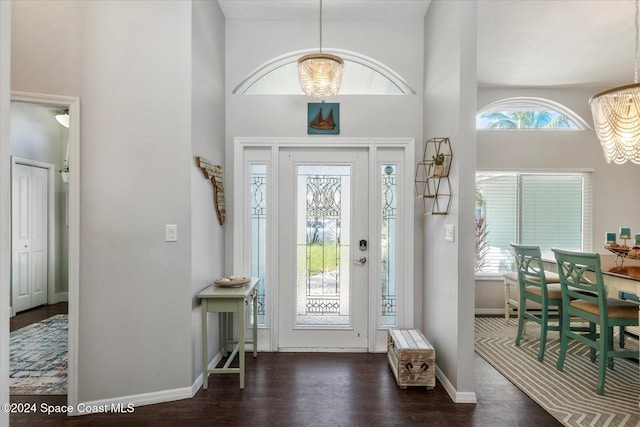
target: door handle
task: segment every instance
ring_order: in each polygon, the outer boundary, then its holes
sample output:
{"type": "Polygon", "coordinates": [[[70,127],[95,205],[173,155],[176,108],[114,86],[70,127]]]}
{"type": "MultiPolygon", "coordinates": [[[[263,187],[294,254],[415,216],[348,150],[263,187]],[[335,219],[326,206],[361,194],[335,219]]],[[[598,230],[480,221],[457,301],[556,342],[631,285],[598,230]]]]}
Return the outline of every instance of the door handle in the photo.
{"type": "Polygon", "coordinates": [[[363,256],[358,259],[353,261],[361,264],[365,264],[367,262],[367,258],[364,256],[363,256]]]}

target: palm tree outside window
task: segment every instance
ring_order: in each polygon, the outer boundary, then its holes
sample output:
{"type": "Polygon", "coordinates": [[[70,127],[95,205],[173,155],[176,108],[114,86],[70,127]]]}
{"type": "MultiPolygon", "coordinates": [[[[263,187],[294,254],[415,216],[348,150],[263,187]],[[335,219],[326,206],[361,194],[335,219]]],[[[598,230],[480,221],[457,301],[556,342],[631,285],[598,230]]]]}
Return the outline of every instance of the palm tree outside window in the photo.
{"type": "Polygon", "coordinates": [[[581,130],[589,128],[585,122],[575,113],[566,107],[553,101],[541,98],[509,98],[492,103],[484,107],[477,115],[477,129],[493,129],[498,130],[523,129],[581,130]]]}

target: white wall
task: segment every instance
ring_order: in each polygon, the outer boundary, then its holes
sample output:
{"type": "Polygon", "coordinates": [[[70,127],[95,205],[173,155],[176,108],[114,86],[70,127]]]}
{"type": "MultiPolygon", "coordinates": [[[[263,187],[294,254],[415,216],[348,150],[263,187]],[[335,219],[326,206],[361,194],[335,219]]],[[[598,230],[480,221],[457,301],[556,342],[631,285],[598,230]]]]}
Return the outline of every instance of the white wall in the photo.
{"type": "MultiPolygon", "coordinates": [[[[261,21],[228,19],[226,40],[227,110],[228,139],[238,136],[306,136],[307,102],[319,102],[314,98],[296,95],[231,95],[232,90],[250,73],[269,60],[292,51],[317,48],[317,33],[309,29],[317,27],[317,22],[261,21]]],[[[421,91],[422,25],[421,16],[413,20],[395,20],[385,21],[383,26],[379,21],[350,21],[324,22],[325,46],[355,51],[371,57],[389,66],[405,78],[416,91],[421,91]]],[[[420,137],[421,133],[421,103],[418,95],[398,96],[338,96],[326,100],[341,103],[341,137],[377,137],[400,136],[420,137]]],[[[331,137],[322,135],[318,139],[331,137]]]]}
{"type": "MultiPolygon", "coordinates": [[[[210,285],[214,278],[221,277],[227,273],[224,268],[224,242],[225,230],[228,226],[220,226],[217,219],[213,201],[213,187],[211,181],[204,178],[202,171],[196,167],[195,156],[201,156],[217,164],[224,165],[225,132],[224,77],[224,51],[225,31],[224,18],[217,2],[194,1],[192,15],[193,23],[192,34],[192,124],[191,193],[192,245],[191,276],[192,308],[192,342],[193,354],[192,377],[194,381],[202,372],[201,314],[199,301],[196,296],[198,292],[210,285]]],[[[219,350],[216,337],[212,336],[210,340],[210,357],[219,350]]],[[[210,321],[216,323],[209,326],[209,331],[217,331],[217,316],[209,314],[210,321]]]]}
{"type": "MultiPolygon", "coordinates": [[[[9,335],[10,295],[9,291],[11,254],[10,161],[10,140],[9,127],[10,119],[11,33],[11,9],[12,3],[8,1],[0,1],[0,8],[0,145],[0,285],[0,302],[0,402],[4,403],[9,402],[9,335]]],[[[0,411],[0,426],[5,427],[9,425],[9,412],[0,411]]]]}
{"type": "Polygon", "coordinates": [[[192,382],[191,191],[192,168],[191,125],[192,66],[191,55],[191,3],[184,1],[143,2],[56,2],[14,1],[12,61],[13,69],[12,90],[78,96],[82,101],[80,155],[81,159],[79,349],[78,396],[80,402],[189,388],[192,382]],[[165,224],[178,224],[178,243],[164,242],[165,224]]]}
{"type": "MultiPolygon", "coordinates": [[[[511,170],[522,169],[546,171],[579,170],[593,170],[593,228],[591,242],[593,252],[608,253],[603,248],[604,236],[607,231],[617,231],[622,225],[631,227],[632,233],[640,232],[640,198],[633,188],[640,178],[640,166],[630,163],[622,165],[607,164],[600,144],[594,132],[590,129],[583,131],[478,131],[477,168],[488,170],[511,170]]],[[[588,99],[605,88],[590,89],[480,88],[478,95],[478,109],[497,100],[519,96],[546,98],[564,105],[580,115],[589,126],[593,125],[588,99]]],[[[502,280],[477,282],[478,294],[476,306],[481,312],[493,309],[503,309],[502,280]]]]}
{"type": "Polygon", "coordinates": [[[428,216],[424,218],[424,285],[422,330],[437,350],[436,358],[438,367],[450,383],[448,390],[455,402],[475,401],[473,374],[473,332],[474,300],[473,256],[475,235],[473,226],[476,141],[474,114],[476,103],[476,32],[477,4],[472,1],[433,1],[425,18],[424,137],[450,137],[453,155],[450,176],[453,196],[449,214],[442,216],[428,216]],[[455,242],[444,241],[444,224],[453,224],[456,230],[455,242]]]}
{"type": "MultiPolygon", "coordinates": [[[[422,92],[423,16],[416,16],[412,19],[364,20],[353,21],[347,20],[332,21],[325,19],[323,23],[323,47],[349,50],[368,56],[390,67],[404,78],[418,95],[398,96],[355,95],[330,97],[327,102],[340,102],[340,137],[413,137],[416,142],[416,152],[422,152],[422,92]]],[[[226,187],[231,189],[233,137],[307,137],[307,103],[320,101],[314,98],[298,95],[246,95],[232,94],[233,89],[257,68],[272,59],[293,51],[318,48],[317,16],[310,16],[308,21],[250,20],[227,19],[226,46],[227,164],[226,187]]],[[[422,249],[420,239],[416,239],[414,246],[416,263],[415,268],[416,284],[421,280],[420,264],[422,249]]],[[[416,286],[414,313],[420,313],[420,287],[416,286]]],[[[314,135],[319,143],[331,139],[331,135],[314,135]]],[[[422,222],[416,222],[415,236],[422,234],[422,222]]],[[[228,235],[227,242],[227,253],[232,253],[233,243],[228,235]]],[[[232,206],[233,194],[227,193],[228,209],[232,206]]],[[[233,215],[228,216],[228,227],[232,227],[233,215]]],[[[413,240],[413,236],[402,236],[413,240]]],[[[227,268],[231,266],[228,257],[227,268]]],[[[416,213],[418,219],[423,217],[416,213]]]]}

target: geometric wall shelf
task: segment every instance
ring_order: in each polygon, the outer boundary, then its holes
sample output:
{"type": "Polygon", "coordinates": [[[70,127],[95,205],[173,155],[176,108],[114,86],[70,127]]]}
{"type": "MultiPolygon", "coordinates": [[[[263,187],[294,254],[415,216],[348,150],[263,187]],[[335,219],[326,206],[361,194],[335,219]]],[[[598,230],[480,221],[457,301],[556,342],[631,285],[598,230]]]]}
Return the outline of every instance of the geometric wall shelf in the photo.
{"type": "Polygon", "coordinates": [[[416,169],[415,182],[416,196],[422,199],[423,203],[423,214],[443,215],[448,213],[451,202],[451,187],[449,179],[449,174],[452,158],[452,150],[449,138],[433,138],[425,141],[422,160],[418,162],[416,169]]]}

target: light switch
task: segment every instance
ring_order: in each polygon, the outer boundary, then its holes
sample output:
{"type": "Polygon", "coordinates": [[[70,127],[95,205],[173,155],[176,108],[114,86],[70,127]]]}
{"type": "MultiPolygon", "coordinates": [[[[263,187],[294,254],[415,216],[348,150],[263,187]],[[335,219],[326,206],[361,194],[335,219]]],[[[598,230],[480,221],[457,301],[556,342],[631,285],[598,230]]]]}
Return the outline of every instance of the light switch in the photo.
{"type": "Polygon", "coordinates": [[[455,225],[453,224],[445,224],[445,240],[452,242],[456,241],[455,240],[455,225]]]}
{"type": "Polygon", "coordinates": [[[168,242],[176,242],[177,240],[177,224],[166,224],[165,236],[165,240],[168,242]]]}

